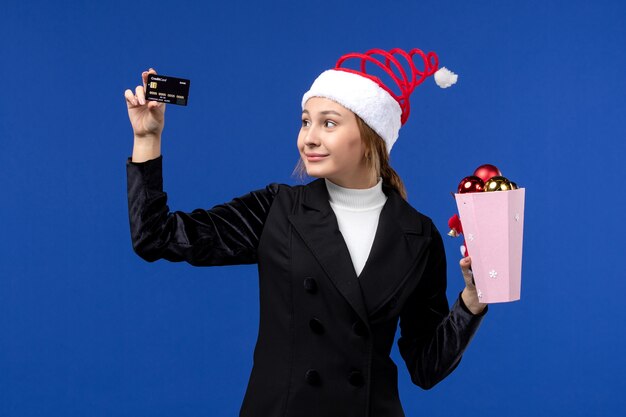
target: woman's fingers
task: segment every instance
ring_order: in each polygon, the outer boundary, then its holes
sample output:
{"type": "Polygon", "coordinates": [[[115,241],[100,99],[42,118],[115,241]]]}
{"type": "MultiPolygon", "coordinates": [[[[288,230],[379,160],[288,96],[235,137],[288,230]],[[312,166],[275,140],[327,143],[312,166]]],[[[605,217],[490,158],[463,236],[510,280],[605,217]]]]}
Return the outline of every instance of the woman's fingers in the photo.
{"type": "Polygon", "coordinates": [[[137,106],[139,104],[138,103],[137,99],[133,93],[130,89],[126,89],[124,93],[127,103],[128,103],[133,106],[137,106]]]}
{"type": "Polygon", "coordinates": [[[467,257],[461,259],[459,263],[461,268],[464,279],[467,285],[470,286],[470,283],[473,287],[475,284],[475,282],[473,277],[473,273],[471,269],[471,259],[468,255],[467,257]]]}
{"type": "MultiPolygon", "coordinates": [[[[124,95],[126,99],[127,103],[133,106],[144,105],[146,104],[145,93],[147,86],[147,79],[149,74],[156,74],[156,72],[152,67],[147,71],[142,71],[142,78],[143,86],[141,85],[136,86],[134,95],[131,89],[125,90],[124,95]]],[[[150,109],[161,107],[156,103],[151,105],[148,102],[150,109]]]]}
{"type": "Polygon", "coordinates": [[[145,104],[145,97],[144,88],[140,85],[136,87],[135,92],[135,93],[140,104],[143,105],[145,104]]]}
{"type": "Polygon", "coordinates": [[[142,72],[142,78],[144,90],[144,92],[147,88],[147,84],[148,74],[155,74],[156,76],[156,70],[155,70],[152,68],[151,68],[147,71],[142,72]]]}
{"type": "Polygon", "coordinates": [[[155,109],[157,109],[163,105],[164,105],[164,103],[156,101],[148,101],[148,107],[150,110],[155,109]]]}

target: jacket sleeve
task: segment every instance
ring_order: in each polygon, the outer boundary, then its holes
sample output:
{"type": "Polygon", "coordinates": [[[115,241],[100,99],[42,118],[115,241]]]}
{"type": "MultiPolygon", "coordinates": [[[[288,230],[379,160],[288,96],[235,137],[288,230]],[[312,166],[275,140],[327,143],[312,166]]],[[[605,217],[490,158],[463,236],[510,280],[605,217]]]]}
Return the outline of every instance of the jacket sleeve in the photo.
{"type": "Polygon", "coordinates": [[[151,262],[162,258],[174,262],[185,261],[194,266],[209,266],[257,263],[257,248],[266,217],[275,196],[278,192],[279,185],[275,183],[237,198],[227,203],[217,205],[208,210],[198,208],[189,213],[178,211],[170,212],[167,203],[167,194],[163,191],[162,168],[162,155],[154,159],[138,163],[132,162],[131,157],[126,161],[128,206],[131,237],[134,251],[146,261],[151,262]]]}
{"type": "Polygon", "coordinates": [[[469,311],[463,302],[460,295],[450,311],[446,295],[446,258],[441,235],[431,222],[432,235],[427,264],[420,282],[405,303],[400,314],[400,337],[397,344],[410,374],[412,382],[424,389],[430,389],[447,376],[458,366],[464,351],[478,328],[483,317],[487,312],[488,306],[480,313],[475,315],[469,311]]]}

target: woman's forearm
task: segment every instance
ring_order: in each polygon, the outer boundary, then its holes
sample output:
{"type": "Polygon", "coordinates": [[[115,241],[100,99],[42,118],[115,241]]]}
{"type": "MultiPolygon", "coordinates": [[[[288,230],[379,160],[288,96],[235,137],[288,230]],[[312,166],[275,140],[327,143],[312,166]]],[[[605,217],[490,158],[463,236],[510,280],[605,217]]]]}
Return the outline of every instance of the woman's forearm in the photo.
{"type": "Polygon", "coordinates": [[[154,159],[161,155],[161,136],[151,136],[139,137],[135,136],[134,141],[132,157],[132,162],[144,162],[148,160],[154,159]]]}

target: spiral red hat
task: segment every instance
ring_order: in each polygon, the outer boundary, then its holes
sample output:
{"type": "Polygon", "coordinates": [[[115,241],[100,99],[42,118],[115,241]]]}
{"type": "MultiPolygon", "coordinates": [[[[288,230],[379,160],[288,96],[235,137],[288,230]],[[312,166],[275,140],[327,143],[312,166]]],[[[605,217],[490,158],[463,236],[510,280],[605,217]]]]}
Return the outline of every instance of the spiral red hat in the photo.
{"type": "Polygon", "coordinates": [[[409,52],[396,48],[389,51],[378,49],[372,49],[364,53],[349,53],[339,58],[334,69],[326,70],[316,78],[311,87],[302,97],[302,110],[310,97],[324,97],[337,102],[361,117],[369,126],[381,136],[386,143],[388,153],[397,139],[400,127],[407,121],[410,113],[410,103],[409,98],[414,89],[428,77],[434,74],[436,83],[444,89],[457,82],[457,75],[444,68],[438,69],[438,56],[433,52],[425,53],[416,47],[409,52]],[[366,72],[367,63],[374,64],[388,75],[398,88],[398,95],[378,77],[366,72]],[[359,69],[346,68],[342,66],[347,60],[361,60],[359,69]],[[415,57],[421,58],[423,69],[418,69],[414,61],[415,57]]]}

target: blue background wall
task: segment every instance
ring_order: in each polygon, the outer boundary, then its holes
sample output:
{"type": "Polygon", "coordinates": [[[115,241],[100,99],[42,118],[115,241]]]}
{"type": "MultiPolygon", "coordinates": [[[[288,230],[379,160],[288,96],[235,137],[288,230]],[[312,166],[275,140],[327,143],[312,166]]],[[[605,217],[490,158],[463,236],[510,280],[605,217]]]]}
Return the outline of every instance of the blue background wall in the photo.
{"type": "MultiPolygon", "coordinates": [[[[622,374],[626,371],[623,250],[626,113],[626,25],[626,3],[619,1],[468,1],[248,2],[51,2],[3,0],[0,21],[2,100],[0,104],[0,177],[2,181],[0,259],[0,416],[230,416],[237,415],[249,374],[259,318],[256,265],[208,268],[166,262],[146,263],[132,252],[127,215],[125,160],[131,155],[133,137],[122,92],[140,83],[140,72],[152,66],[160,73],[192,79],[189,107],[167,106],[163,144],[165,186],[171,210],[205,209],[273,181],[296,184],[291,172],[298,158],[295,142],[300,123],[300,97],[316,76],[344,53],[372,48],[415,47],[438,52],[442,64],[460,74],[458,85],[442,91],[429,79],[413,93],[412,114],[392,152],[392,163],[406,183],[410,202],[443,229],[456,206],[448,193],[478,165],[492,162],[527,191],[522,301],[493,305],[456,372],[429,392],[412,385],[395,346],[392,357],[399,366],[401,397],[407,415],[555,416],[619,415],[626,406],[622,374]]],[[[457,264],[459,239],[446,238],[449,267],[449,298],[452,302],[463,286],[457,264]]]]}

